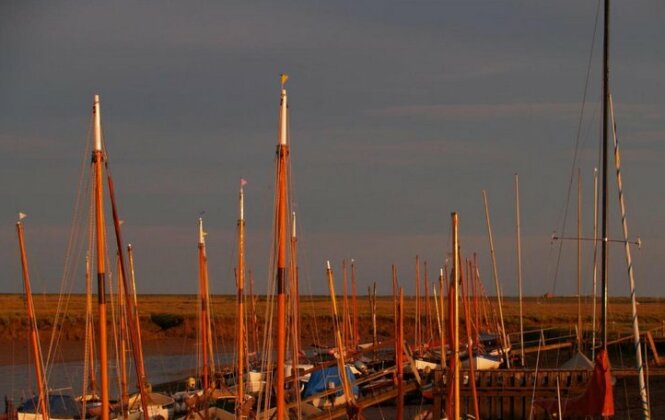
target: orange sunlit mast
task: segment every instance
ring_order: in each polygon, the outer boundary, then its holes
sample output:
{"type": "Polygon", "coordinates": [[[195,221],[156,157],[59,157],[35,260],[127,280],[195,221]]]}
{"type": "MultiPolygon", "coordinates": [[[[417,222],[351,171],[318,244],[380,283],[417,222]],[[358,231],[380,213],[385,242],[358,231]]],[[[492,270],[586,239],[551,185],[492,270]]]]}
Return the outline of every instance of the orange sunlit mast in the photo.
{"type": "Polygon", "coordinates": [[[276,276],[277,288],[277,352],[276,387],[277,419],[282,420],[286,418],[285,381],[286,335],[285,329],[286,319],[285,287],[287,264],[287,238],[288,192],[287,188],[288,182],[287,178],[289,147],[287,141],[288,132],[287,111],[288,107],[287,100],[287,92],[284,85],[288,79],[287,74],[281,74],[281,87],[279,121],[279,136],[277,148],[277,193],[276,204],[277,270],[276,276]]]}
{"type": "Polygon", "coordinates": [[[199,321],[202,368],[202,382],[204,392],[208,391],[209,387],[208,343],[208,316],[207,312],[208,308],[207,277],[205,239],[205,233],[203,229],[203,221],[200,217],[198,222],[199,240],[198,244],[199,266],[199,287],[200,317],[199,321]]]}
{"type": "Polygon", "coordinates": [[[100,108],[99,107],[99,96],[95,94],[93,108],[93,122],[94,144],[92,155],[92,159],[94,182],[93,186],[94,196],[96,236],[96,256],[98,287],[98,314],[100,373],[101,411],[101,420],[108,420],[110,407],[109,402],[108,359],[106,320],[106,287],[105,274],[106,270],[105,251],[105,232],[103,202],[103,186],[102,175],[104,156],[102,148],[100,108]]]}
{"type": "Polygon", "coordinates": [[[20,212],[19,219],[16,225],[17,229],[19,243],[21,264],[23,276],[26,300],[30,329],[30,337],[31,351],[33,355],[35,368],[38,392],[38,409],[43,419],[49,419],[48,396],[43,364],[40,347],[31,289],[27,260],[25,249],[23,233],[23,226],[21,219],[26,216],[20,212]]]}
{"type": "Polygon", "coordinates": [[[239,419],[244,399],[244,378],[243,378],[245,367],[245,353],[244,355],[246,337],[245,330],[244,292],[245,274],[245,232],[244,209],[244,191],[245,179],[240,179],[239,204],[239,218],[237,223],[238,229],[238,256],[237,279],[237,306],[238,314],[236,342],[237,344],[237,387],[236,414],[239,419]]]}

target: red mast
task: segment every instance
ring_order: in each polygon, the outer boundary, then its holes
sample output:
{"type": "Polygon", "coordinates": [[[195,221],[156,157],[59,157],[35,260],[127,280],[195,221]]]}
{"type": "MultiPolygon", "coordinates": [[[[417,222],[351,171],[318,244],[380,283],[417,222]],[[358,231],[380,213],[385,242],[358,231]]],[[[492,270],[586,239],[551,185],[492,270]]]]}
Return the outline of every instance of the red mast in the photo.
{"type": "Polygon", "coordinates": [[[287,243],[288,187],[288,163],[289,147],[287,141],[288,126],[287,119],[287,92],[284,85],[288,79],[287,74],[281,74],[281,92],[279,122],[279,139],[277,147],[277,189],[276,208],[277,266],[276,280],[277,286],[277,360],[276,387],[277,419],[281,420],[286,417],[285,380],[286,334],[285,330],[286,322],[285,281],[287,266],[287,243]]]}
{"type": "MultiPolygon", "coordinates": [[[[44,370],[39,343],[36,320],[31,290],[29,273],[23,235],[23,223],[19,220],[16,225],[17,229],[19,243],[21,264],[23,276],[30,330],[30,337],[31,351],[33,355],[38,391],[38,407],[43,419],[49,419],[48,398],[47,388],[45,380],[44,370]]],[[[20,213],[18,218],[22,219],[25,215],[20,213]]]]}

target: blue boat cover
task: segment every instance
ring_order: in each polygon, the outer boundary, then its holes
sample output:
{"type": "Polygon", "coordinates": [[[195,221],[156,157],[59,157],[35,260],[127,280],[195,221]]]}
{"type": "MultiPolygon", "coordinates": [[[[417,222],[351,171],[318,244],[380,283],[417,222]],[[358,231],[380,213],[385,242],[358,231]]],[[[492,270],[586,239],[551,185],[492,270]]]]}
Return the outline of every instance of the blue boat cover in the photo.
{"type": "MultiPolygon", "coordinates": [[[[60,394],[49,394],[48,400],[49,402],[49,413],[51,418],[67,419],[68,418],[79,418],[81,413],[80,407],[74,399],[74,398],[68,395],[60,394]]],[[[25,401],[19,406],[18,411],[25,413],[35,413],[39,410],[35,409],[38,404],[38,397],[35,396],[25,401]]]]}
{"type": "MultiPolygon", "coordinates": [[[[303,397],[308,397],[326,391],[328,383],[334,383],[335,387],[341,387],[342,384],[338,368],[337,366],[333,366],[312,372],[309,380],[303,392],[303,397]]],[[[349,381],[352,386],[352,392],[357,398],[359,395],[359,388],[355,383],[355,377],[349,366],[345,366],[346,374],[349,381]]],[[[341,388],[336,394],[337,397],[343,395],[341,388]]]]}

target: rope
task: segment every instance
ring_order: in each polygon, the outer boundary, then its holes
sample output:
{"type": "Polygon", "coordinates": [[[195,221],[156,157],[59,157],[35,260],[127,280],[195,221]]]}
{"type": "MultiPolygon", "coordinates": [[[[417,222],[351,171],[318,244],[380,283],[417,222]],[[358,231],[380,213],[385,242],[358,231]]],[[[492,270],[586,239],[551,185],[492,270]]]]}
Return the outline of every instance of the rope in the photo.
{"type": "Polygon", "coordinates": [[[529,416],[529,420],[533,420],[533,410],[534,412],[533,406],[535,401],[536,389],[538,382],[538,375],[540,359],[540,355],[541,345],[543,345],[544,337],[542,329],[541,330],[540,339],[539,341],[536,362],[536,366],[535,370],[534,379],[530,409],[529,416]]]}
{"type": "MultiPolygon", "coordinates": [[[[592,37],[587,67],[581,107],[578,121],[573,158],[564,209],[562,209],[563,215],[563,219],[561,225],[561,237],[565,236],[569,205],[571,196],[572,188],[575,177],[575,169],[577,166],[578,155],[580,150],[580,144],[582,125],[587,97],[590,77],[593,54],[596,40],[596,35],[600,13],[600,1],[597,2],[596,17],[592,37]]],[[[556,261],[552,289],[552,293],[555,295],[560,263],[563,249],[563,241],[560,241],[556,261]]]]}
{"type": "Polygon", "coordinates": [[[68,241],[65,254],[65,261],[60,283],[60,289],[58,301],[56,308],[56,313],[45,364],[46,376],[48,378],[52,370],[51,363],[61,338],[62,330],[59,326],[67,312],[73,281],[67,282],[74,277],[74,267],[72,262],[80,259],[81,252],[76,253],[75,250],[81,249],[82,245],[80,241],[80,225],[82,218],[81,214],[82,192],[89,190],[89,177],[85,177],[86,167],[90,163],[86,158],[90,153],[90,142],[92,130],[92,116],[89,121],[84,150],[79,172],[79,178],[77,184],[77,192],[72,217],[72,222],[68,241]],[[65,293],[68,283],[70,293],[65,293]],[[83,183],[88,179],[88,184],[83,183]]]}

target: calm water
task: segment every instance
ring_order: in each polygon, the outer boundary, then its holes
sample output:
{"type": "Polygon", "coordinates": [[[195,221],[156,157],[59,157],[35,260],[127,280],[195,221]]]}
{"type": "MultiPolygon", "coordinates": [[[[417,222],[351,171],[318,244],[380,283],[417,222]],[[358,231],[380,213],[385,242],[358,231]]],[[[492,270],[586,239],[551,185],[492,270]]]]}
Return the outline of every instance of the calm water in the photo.
{"type": "MultiPolygon", "coordinates": [[[[158,355],[146,356],[145,362],[148,378],[152,384],[157,384],[185,379],[186,377],[194,375],[197,362],[196,355],[190,354],[186,355],[158,355]]],[[[32,396],[35,385],[35,375],[33,366],[29,364],[0,366],[0,398],[5,396],[17,402],[32,396]]],[[[83,362],[77,361],[75,362],[65,362],[53,364],[47,373],[49,388],[53,390],[61,389],[73,395],[80,395],[83,383],[83,362]]],[[[111,397],[118,395],[119,383],[115,364],[113,360],[110,364],[111,397]]],[[[133,364],[128,365],[130,394],[136,387],[136,382],[133,375],[134,369],[133,364]]],[[[226,353],[217,353],[216,360],[220,363],[227,363],[230,359],[230,355],[226,353]]]]}

